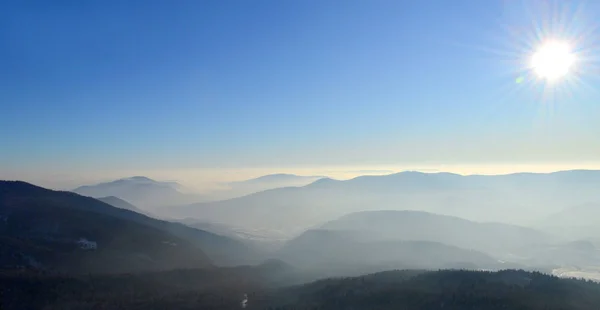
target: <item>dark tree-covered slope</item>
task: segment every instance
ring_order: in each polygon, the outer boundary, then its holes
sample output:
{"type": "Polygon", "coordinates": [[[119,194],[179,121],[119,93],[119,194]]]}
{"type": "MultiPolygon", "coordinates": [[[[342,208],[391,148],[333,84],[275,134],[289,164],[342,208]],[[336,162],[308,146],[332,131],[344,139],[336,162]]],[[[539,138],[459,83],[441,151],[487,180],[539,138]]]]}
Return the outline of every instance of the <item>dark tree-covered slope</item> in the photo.
{"type": "Polygon", "coordinates": [[[83,271],[114,271],[166,269],[181,267],[198,267],[211,265],[211,260],[218,265],[242,263],[258,260],[258,253],[244,244],[231,239],[189,227],[182,224],[158,220],[129,210],[117,208],[94,199],[69,192],[53,191],[22,182],[0,181],[0,247],[3,265],[13,268],[17,266],[53,268],[83,271]],[[96,249],[82,249],[82,247],[96,247],[96,249]],[[84,245],[77,241],[89,242],[84,245]]]}
{"type": "Polygon", "coordinates": [[[328,279],[297,286],[278,288],[290,271],[271,265],[255,267],[222,268],[210,270],[180,270],[156,273],[121,275],[64,276],[24,273],[0,273],[0,289],[2,310],[25,309],[59,309],[63,310],[86,309],[241,309],[243,300],[247,300],[246,309],[321,309],[334,310],[341,309],[390,310],[395,309],[418,310],[448,309],[453,310],[477,309],[482,310],[596,310],[600,304],[600,284],[578,280],[562,279],[538,273],[510,270],[495,272],[482,272],[457,270],[433,271],[423,271],[413,270],[384,272],[361,277],[328,279]]]}

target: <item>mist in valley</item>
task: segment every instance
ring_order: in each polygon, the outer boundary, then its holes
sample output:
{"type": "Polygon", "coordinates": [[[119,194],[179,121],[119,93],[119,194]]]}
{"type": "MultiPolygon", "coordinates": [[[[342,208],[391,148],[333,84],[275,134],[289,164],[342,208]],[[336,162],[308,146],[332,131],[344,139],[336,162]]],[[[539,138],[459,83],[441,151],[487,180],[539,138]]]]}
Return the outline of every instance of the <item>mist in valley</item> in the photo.
{"type": "MultiPolygon", "coordinates": [[[[337,180],[326,177],[306,177],[284,174],[272,175],[231,184],[254,184],[243,193],[233,190],[228,194],[235,198],[179,205],[176,200],[166,202],[164,206],[139,204],[126,207],[133,211],[152,210],[150,216],[181,223],[189,227],[229,238],[255,249],[263,259],[277,259],[307,272],[321,272],[333,275],[357,274],[392,269],[419,269],[464,268],[476,270],[496,270],[512,268],[552,271],[567,268],[589,271],[592,279],[600,257],[598,227],[597,189],[600,184],[600,172],[592,170],[573,170],[550,173],[517,173],[505,175],[466,175],[409,171],[384,175],[368,175],[345,180],[337,180]]],[[[122,189],[98,190],[97,196],[109,195],[122,190],[124,197],[131,197],[126,186],[122,189]]]]}
{"type": "Polygon", "coordinates": [[[0,1],[0,310],[222,310],[242,309],[253,310],[467,310],[600,310],[600,91],[600,1],[590,0],[274,1],[160,1],[87,0],[83,1],[0,1]]]}

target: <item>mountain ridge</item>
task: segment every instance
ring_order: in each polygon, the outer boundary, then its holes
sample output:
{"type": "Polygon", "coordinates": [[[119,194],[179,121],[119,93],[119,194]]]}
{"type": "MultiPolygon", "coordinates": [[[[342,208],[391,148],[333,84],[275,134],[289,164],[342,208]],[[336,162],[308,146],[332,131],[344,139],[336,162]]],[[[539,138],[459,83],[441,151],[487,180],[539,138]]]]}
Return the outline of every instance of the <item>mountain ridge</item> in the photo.
{"type": "Polygon", "coordinates": [[[84,185],[76,188],[71,191],[81,195],[98,198],[113,196],[131,203],[141,210],[152,212],[152,208],[202,201],[202,197],[196,194],[184,193],[179,190],[184,187],[176,182],[171,182],[157,181],[147,177],[141,176],[135,176],[89,185],[84,185]]]}
{"type": "Polygon", "coordinates": [[[96,199],[103,202],[118,208],[125,209],[139,213],[144,214],[144,211],[138,208],[134,205],[122,199],[115,196],[106,196],[108,197],[104,197],[96,198],[96,199]]]}
{"type": "Polygon", "coordinates": [[[76,210],[105,215],[114,218],[150,227],[188,241],[196,247],[203,250],[212,261],[219,265],[231,265],[253,263],[263,259],[261,251],[235,240],[226,237],[189,227],[184,224],[155,219],[143,214],[128,210],[115,207],[90,197],[83,196],[67,191],[53,191],[24,182],[6,182],[0,181],[1,190],[0,195],[4,207],[10,206],[11,201],[18,204],[29,201],[46,208],[56,206],[67,209],[76,210]],[[8,196],[12,193],[12,198],[8,196]]]}
{"type": "Polygon", "coordinates": [[[488,222],[475,222],[457,217],[430,213],[421,211],[401,210],[379,210],[377,211],[364,211],[347,214],[335,220],[330,221],[320,226],[321,229],[336,230],[351,230],[374,234],[387,239],[417,240],[437,242],[466,249],[471,249],[497,255],[509,252],[533,244],[543,244],[552,240],[550,236],[530,228],[502,223],[488,222]]]}
{"type": "Polygon", "coordinates": [[[131,218],[135,212],[116,208],[92,198],[84,197],[70,192],[52,191],[23,182],[8,182],[0,181],[0,212],[3,220],[0,226],[2,237],[0,244],[0,262],[3,268],[29,268],[80,273],[94,272],[106,273],[159,270],[186,267],[212,267],[211,261],[199,247],[193,246],[190,242],[151,225],[145,225],[131,218]]]}
{"type": "Polygon", "coordinates": [[[330,230],[321,228],[309,230],[289,241],[277,252],[276,257],[285,261],[298,268],[321,271],[328,276],[351,275],[356,275],[393,269],[426,269],[457,268],[480,269],[498,268],[501,264],[495,259],[484,253],[438,242],[425,240],[405,240],[390,238],[386,239],[356,231],[344,230],[330,230]]]}
{"type": "Polygon", "coordinates": [[[366,210],[417,210],[459,217],[478,222],[502,222],[514,224],[528,223],[562,209],[566,206],[597,199],[596,189],[600,184],[600,170],[574,170],[549,173],[514,174],[495,176],[480,175],[464,176],[448,173],[403,172],[384,176],[363,176],[348,180],[321,179],[305,186],[271,189],[236,198],[217,201],[182,205],[160,211],[176,217],[202,219],[234,226],[262,227],[275,230],[286,230],[293,234],[348,213],[366,210]]]}

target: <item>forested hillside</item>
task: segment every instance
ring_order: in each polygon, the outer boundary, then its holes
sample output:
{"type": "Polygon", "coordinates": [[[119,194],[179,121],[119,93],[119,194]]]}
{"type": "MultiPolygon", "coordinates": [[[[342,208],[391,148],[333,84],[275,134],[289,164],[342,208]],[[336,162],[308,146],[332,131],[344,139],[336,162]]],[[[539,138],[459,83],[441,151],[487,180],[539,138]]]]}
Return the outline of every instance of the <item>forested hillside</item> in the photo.
{"type": "Polygon", "coordinates": [[[473,309],[484,310],[516,309],[529,310],[595,310],[600,304],[600,284],[581,280],[561,279],[540,273],[510,270],[495,272],[482,272],[455,270],[437,271],[390,271],[359,277],[320,280],[309,284],[280,288],[283,284],[292,283],[289,269],[274,264],[255,267],[226,268],[211,270],[183,270],[155,273],[107,276],[86,276],[72,277],[42,274],[6,273],[0,275],[0,286],[3,310],[32,309],[201,309],[240,309],[244,303],[246,309],[325,309],[329,310],[348,309],[390,310],[395,309],[418,310],[446,309],[455,310],[473,309]]]}

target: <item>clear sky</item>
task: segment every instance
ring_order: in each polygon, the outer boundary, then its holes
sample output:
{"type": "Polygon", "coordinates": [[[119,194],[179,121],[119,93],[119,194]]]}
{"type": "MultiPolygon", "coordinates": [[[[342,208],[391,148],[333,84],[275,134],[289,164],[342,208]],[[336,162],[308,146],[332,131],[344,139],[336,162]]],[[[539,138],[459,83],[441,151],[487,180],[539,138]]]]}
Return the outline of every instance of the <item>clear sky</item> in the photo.
{"type": "Polygon", "coordinates": [[[152,0],[124,1],[7,1],[0,3],[0,178],[19,178],[59,187],[93,180],[134,174],[186,180],[243,177],[233,171],[257,175],[274,172],[344,172],[368,169],[400,170],[405,168],[444,167],[471,172],[490,172],[496,167],[518,167],[526,170],[600,167],[600,81],[597,63],[599,47],[600,2],[565,1],[471,0],[436,1],[320,0],[284,1],[269,0],[159,1],[152,0]],[[577,58],[576,71],[551,87],[532,76],[527,67],[537,45],[554,38],[569,41],[577,58]]]}

